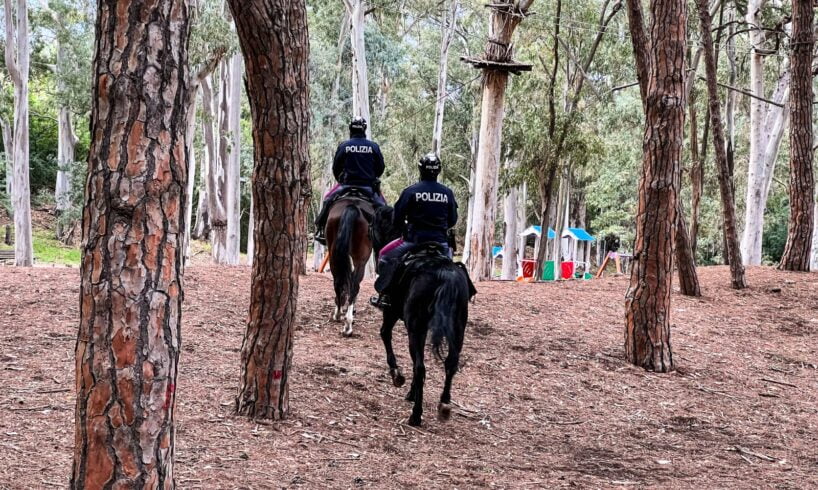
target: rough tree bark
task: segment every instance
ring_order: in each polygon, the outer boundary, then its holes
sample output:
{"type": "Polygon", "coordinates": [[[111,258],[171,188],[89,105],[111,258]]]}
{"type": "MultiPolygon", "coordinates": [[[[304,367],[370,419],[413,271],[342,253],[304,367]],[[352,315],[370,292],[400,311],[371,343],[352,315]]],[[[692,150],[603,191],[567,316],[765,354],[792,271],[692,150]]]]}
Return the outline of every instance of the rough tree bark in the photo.
{"type": "Polygon", "coordinates": [[[695,258],[697,247],[697,241],[699,225],[699,219],[700,205],[703,192],[703,185],[704,169],[703,162],[700,156],[698,138],[698,116],[696,108],[696,94],[695,91],[691,93],[689,104],[689,121],[691,162],[690,175],[692,200],[691,205],[691,214],[689,231],[691,251],[695,258]]]}
{"type": "Polygon", "coordinates": [[[704,54],[709,104],[709,112],[712,130],[712,136],[722,204],[723,227],[727,248],[725,252],[731,271],[731,284],[734,289],[741,289],[746,288],[745,272],[741,260],[732,180],[727,157],[724,132],[721,117],[721,104],[718,92],[717,79],[717,68],[715,56],[715,47],[712,37],[712,23],[708,0],[698,0],[698,8],[704,54]]]}
{"type": "Polygon", "coordinates": [[[255,168],[253,176],[253,191],[255,222],[255,240],[249,321],[242,347],[240,388],[236,401],[236,413],[256,418],[282,419],[287,415],[289,404],[288,385],[300,271],[303,267],[306,211],[304,204],[310,192],[309,135],[309,90],[307,13],[304,0],[230,0],[229,4],[235,20],[246,67],[246,87],[252,115],[255,168]]]}
{"type": "MultiPolygon", "coordinates": [[[[504,94],[508,81],[509,71],[488,67],[484,71],[479,144],[475,174],[475,198],[469,243],[470,248],[468,266],[472,279],[477,280],[488,280],[491,275],[491,250],[494,243],[494,226],[496,217],[497,197],[497,180],[501,147],[501,138],[504,115],[504,94]]],[[[507,0],[492,3],[489,38],[485,48],[484,59],[490,62],[508,63],[512,62],[512,37],[515,29],[524,18],[534,0],[507,0]]]]}
{"type": "MultiPolygon", "coordinates": [[[[673,266],[673,247],[676,236],[677,202],[680,183],[680,165],[685,117],[686,80],[685,65],[687,18],[686,2],[682,0],[655,0],[651,3],[652,19],[649,49],[650,59],[646,80],[646,126],[643,146],[644,156],[642,174],[640,179],[638,211],[636,219],[636,235],[630,285],[626,298],[625,354],[628,361],[649,371],[666,372],[674,369],[670,338],[671,291],[673,266]]],[[[641,25],[636,26],[631,22],[632,39],[640,36],[641,25]]]]}
{"type": "MultiPolygon", "coordinates": [[[[701,296],[701,290],[697,274],[694,249],[688,231],[681,200],[677,199],[675,217],[677,221],[675,228],[674,248],[680,291],[683,295],[697,297],[701,296]]],[[[648,94],[651,71],[655,62],[649,47],[644,25],[642,24],[644,16],[639,0],[629,0],[628,5],[629,23],[632,34],[632,41],[639,85],[642,98],[643,108],[647,117],[648,94]]],[[[692,90],[692,83],[685,81],[685,101],[692,90]]],[[[679,168],[679,184],[681,188],[681,168],[679,168]]],[[[694,200],[696,196],[697,190],[694,182],[694,200]]],[[[695,65],[698,66],[698,53],[695,65]]],[[[699,203],[694,202],[694,206],[699,203]]]]}
{"type": "Polygon", "coordinates": [[[810,270],[810,254],[812,245],[815,192],[813,169],[814,159],[812,109],[814,96],[812,87],[813,79],[812,65],[815,40],[813,20],[814,19],[813,0],[793,0],[793,14],[790,62],[792,76],[790,102],[790,170],[789,195],[790,210],[787,241],[779,268],[785,270],[806,272],[810,270]]]}
{"type": "Polygon", "coordinates": [[[33,265],[33,248],[31,222],[29,170],[29,74],[30,62],[28,16],[28,0],[17,0],[15,11],[10,0],[4,0],[6,33],[5,54],[6,67],[14,87],[14,117],[12,143],[12,202],[14,228],[15,266],[29,267],[33,265]]]}
{"type": "MultiPolygon", "coordinates": [[[[741,245],[742,258],[744,265],[760,265],[762,256],[762,239],[764,224],[764,214],[774,167],[783,133],[790,113],[784,108],[762,101],[766,96],[764,86],[764,60],[767,53],[764,48],[765,32],[762,28],[762,20],[761,9],[768,0],[748,0],[747,5],[746,22],[751,27],[749,34],[752,50],[750,56],[750,92],[757,97],[750,98],[750,148],[745,206],[745,219],[741,245]]],[[[788,103],[790,73],[789,68],[784,66],[771,100],[784,106],[788,103]]]]}
{"type": "Polygon", "coordinates": [[[174,414],[181,320],[183,251],[180,240],[184,227],[186,180],[186,111],[189,20],[187,2],[180,0],[140,4],[125,0],[99,1],[94,70],[94,90],[86,199],[83,214],[83,254],[81,270],[80,324],[76,350],[76,427],[71,488],[174,488],[174,414]]]}
{"type": "Polygon", "coordinates": [[[449,50],[454,33],[457,27],[457,13],[459,5],[459,0],[451,0],[451,5],[450,10],[444,12],[442,23],[443,30],[441,44],[437,86],[435,115],[433,131],[432,150],[435,154],[440,154],[443,131],[444,114],[447,94],[447,84],[448,62],[449,50]]]}
{"type": "Polygon", "coordinates": [[[352,52],[352,81],[353,115],[364,117],[368,121],[367,138],[372,134],[372,122],[370,117],[368,73],[364,33],[367,4],[366,0],[343,0],[351,21],[350,35],[352,52]]]}

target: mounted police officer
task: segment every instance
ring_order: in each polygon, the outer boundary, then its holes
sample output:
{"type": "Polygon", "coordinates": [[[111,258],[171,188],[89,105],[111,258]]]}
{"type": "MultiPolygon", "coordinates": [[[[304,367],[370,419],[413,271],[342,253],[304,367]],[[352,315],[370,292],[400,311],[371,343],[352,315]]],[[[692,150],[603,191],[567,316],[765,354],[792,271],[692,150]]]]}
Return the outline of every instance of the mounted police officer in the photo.
{"type": "Polygon", "coordinates": [[[367,121],[361,117],[356,117],[349,123],[350,138],[339,145],[336,151],[333,162],[333,173],[337,183],[324,197],[323,206],[315,222],[316,230],[315,239],[320,243],[325,243],[324,231],[333,197],[338,193],[351,187],[356,187],[369,194],[370,199],[377,205],[384,205],[385,201],[380,192],[380,179],[385,169],[384,159],[378,144],[366,138],[367,121]]]}
{"type": "Polygon", "coordinates": [[[380,296],[371,298],[370,303],[374,306],[381,308],[389,304],[389,297],[383,292],[389,285],[396,269],[404,255],[419,243],[435,242],[441,245],[451,259],[452,253],[448,243],[448,230],[454,227],[458,218],[457,211],[458,207],[453,190],[436,181],[443,165],[436,154],[430,153],[419,160],[420,181],[404,190],[394,208],[394,227],[401,233],[401,237],[389,244],[382,250],[379,262],[379,276],[374,286],[380,296]]]}

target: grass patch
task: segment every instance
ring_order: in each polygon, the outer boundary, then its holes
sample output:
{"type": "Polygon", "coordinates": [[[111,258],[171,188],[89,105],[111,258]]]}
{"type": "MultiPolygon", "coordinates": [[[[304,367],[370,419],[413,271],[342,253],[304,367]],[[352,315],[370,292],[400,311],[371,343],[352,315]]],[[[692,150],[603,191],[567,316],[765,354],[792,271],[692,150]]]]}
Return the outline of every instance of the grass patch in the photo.
{"type": "Polygon", "coordinates": [[[35,230],[33,234],[33,241],[35,262],[39,264],[53,264],[62,265],[79,266],[81,262],[81,253],[80,249],[66,246],[60,242],[53,236],[53,232],[46,230],[35,230]]]}

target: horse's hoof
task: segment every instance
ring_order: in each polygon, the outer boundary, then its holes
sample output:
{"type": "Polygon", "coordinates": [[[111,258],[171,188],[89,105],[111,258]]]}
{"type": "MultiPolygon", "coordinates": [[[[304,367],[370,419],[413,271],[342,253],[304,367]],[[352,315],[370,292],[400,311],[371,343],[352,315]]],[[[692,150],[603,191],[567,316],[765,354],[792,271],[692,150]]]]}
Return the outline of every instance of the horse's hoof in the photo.
{"type": "Polygon", "coordinates": [[[401,387],[405,384],[406,380],[404,376],[399,372],[398,373],[393,375],[392,378],[393,386],[397,387],[401,387]]]}
{"type": "Polygon", "coordinates": [[[438,419],[444,422],[449,420],[451,416],[451,405],[444,403],[439,403],[438,408],[438,419]]]}
{"type": "Polygon", "coordinates": [[[422,418],[419,416],[411,415],[408,421],[408,425],[415,427],[417,427],[421,425],[422,418]]]}
{"type": "Polygon", "coordinates": [[[347,338],[349,338],[353,336],[353,332],[350,328],[350,330],[344,330],[342,333],[343,336],[347,338]]]}

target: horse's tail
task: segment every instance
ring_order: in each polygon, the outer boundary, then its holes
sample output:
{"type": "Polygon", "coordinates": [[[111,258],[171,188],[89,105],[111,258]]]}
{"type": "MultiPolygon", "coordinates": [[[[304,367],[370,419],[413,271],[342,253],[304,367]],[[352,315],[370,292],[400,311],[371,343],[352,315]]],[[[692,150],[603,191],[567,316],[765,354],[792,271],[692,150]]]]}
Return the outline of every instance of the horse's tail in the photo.
{"type": "Polygon", "coordinates": [[[444,360],[441,352],[442,340],[446,340],[449,350],[456,349],[455,328],[456,315],[462,314],[458,305],[461,300],[462,292],[459,286],[461,278],[459,270],[454,268],[443,268],[436,273],[438,284],[432,306],[432,317],[429,324],[429,328],[431,335],[431,343],[434,355],[440,360],[444,360]]]}
{"type": "Polygon", "coordinates": [[[338,230],[331,253],[331,268],[335,277],[344,279],[348,289],[351,282],[352,272],[352,263],[350,255],[351,243],[356,224],[361,212],[355,205],[350,205],[345,208],[341,217],[338,230]]]}

